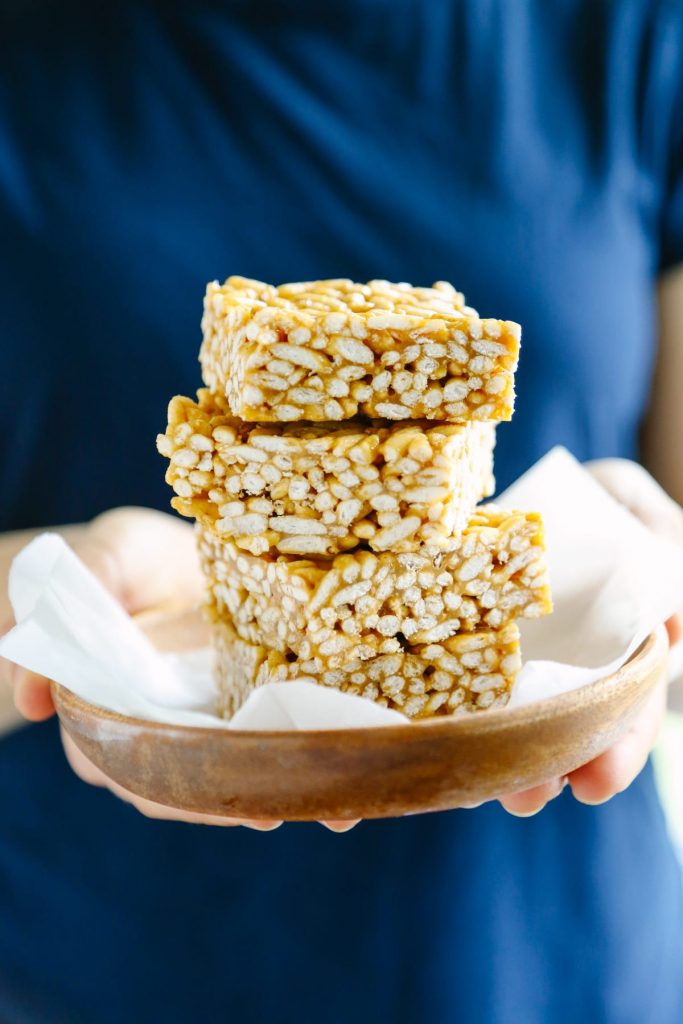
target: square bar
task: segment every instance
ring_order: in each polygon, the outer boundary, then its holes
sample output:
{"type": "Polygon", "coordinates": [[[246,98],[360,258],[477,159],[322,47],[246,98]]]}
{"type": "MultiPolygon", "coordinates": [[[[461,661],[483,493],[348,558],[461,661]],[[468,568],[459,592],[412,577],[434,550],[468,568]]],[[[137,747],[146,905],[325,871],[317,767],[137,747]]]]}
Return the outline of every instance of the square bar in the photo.
{"type": "Polygon", "coordinates": [[[338,670],[331,670],[321,658],[309,660],[289,659],[283,654],[244,640],[238,636],[229,620],[225,619],[215,624],[216,672],[219,692],[218,711],[223,717],[231,718],[255,688],[269,682],[282,683],[296,679],[333,687],[400,711],[410,719],[477,711],[506,704],[521,665],[518,628],[512,622],[499,631],[483,631],[455,636],[440,644],[422,645],[390,655],[380,655],[365,661],[350,657],[338,670]]]}
{"type": "Polygon", "coordinates": [[[158,450],[171,461],[165,479],[177,493],[171,504],[181,514],[198,519],[252,554],[270,552],[303,555],[333,555],[366,543],[372,550],[412,551],[424,544],[447,548],[455,546],[477,503],[494,492],[493,459],[495,424],[477,421],[459,425],[418,422],[388,424],[356,419],[339,424],[250,424],[230,416],[225,399],[200,389],[197,402],[178,396],[169,405],[167,432],[157,438],[158,450]]]}
{"type": "Polygon", "coordinates": [[[541,518],[535,513],[507,512],[492,506],[482,506],[473,516],[456,549],[436,555],[425,550],[407,553],[356,551],[327,559],[301,559],[250,555],[208,529],[200,529],[199,550],[207,585],[208,605],[216,618],[230,617],[238,634],[245,640],[305,659],[321,656],[332,669],[342,667],[351,655],[362,659],[401,652],[406,645],[441,643],[455,634],[483,629],[500,629],[516,617],[538,617],[551,611],[541,518]]]}
{"type": "Polygon", "coordinates": [[[514,375],[518,358],[521,329],[515,322],[481,318],[449,284],[439,281],[430,289],[376,280],[363,285],[344,279],[288,284],[277,287],[240,277],[231,277],[223,284],[209,283],[205,297],[200,358],[204,381],[212,391],[226,395],[231,412],[244,420],[258,422],[341,421],[359,414],[391,420],[420,419],[461,422],[473,419],[499,421],[511,418],[514,401],[514,375]]]}

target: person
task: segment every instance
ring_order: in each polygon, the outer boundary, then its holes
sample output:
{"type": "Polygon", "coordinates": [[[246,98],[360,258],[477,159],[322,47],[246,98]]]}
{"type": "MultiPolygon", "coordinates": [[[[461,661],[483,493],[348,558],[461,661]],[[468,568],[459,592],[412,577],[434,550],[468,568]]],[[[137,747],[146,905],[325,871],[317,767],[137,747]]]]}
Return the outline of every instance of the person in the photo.
{"type": "MultiPolygon", "coordinates": [[[[133,613],[196,587],[190,528],[165,514],[169,498],[154,443],[169,397],[197,387],[198,309],[206,280],[238,273],[274,282],[342,276],[414,282],[450,279],[483,314],[516,319],[524,326],[516,418],[498,431],[497,479],[501,488],[557,442],[583,460],[641,457],[674,499],[683,500],[683,119],[683,20],[679,2],[607,2],[352,0],[200,0],[193,4],[143,0],[106,6],[28,1],[3,5],[0,39],[0,224],[4,258],[0,286],[2,486],[0,529],[2,568],[32,533],[63,523],[68,539],[133,613]]],[[[65,758],[46,682],[4,665],[19,711],[38,724],[8,731],[0,743],[0,1019],[11,1024],[213,1020],[500,1024],[679,1024],[683,1019],[683,891],[647,759],[664,704],[663,684],[622,742],[570,777],[472,809],[363,823],[341,838],[315,824],[287,824],[265,836],[246,828],[192,827],[172,812],[121,793],[69,747],[65,758]]],[[[600,463],[596,472],[657,530],[680,530],[680,511],[629,461],[600,463]]]]}

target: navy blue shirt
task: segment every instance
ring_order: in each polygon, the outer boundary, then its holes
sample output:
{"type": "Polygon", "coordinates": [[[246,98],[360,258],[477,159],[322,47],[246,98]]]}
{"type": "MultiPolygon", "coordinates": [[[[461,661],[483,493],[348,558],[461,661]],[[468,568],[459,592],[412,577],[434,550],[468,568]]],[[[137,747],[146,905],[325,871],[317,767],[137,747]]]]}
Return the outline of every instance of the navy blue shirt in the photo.
{"type": "MultiPolygon", "coordinates": [[[[653,297],[656,274],[683,259],[683,23],[680,3],[663,0],[429,0],[250,0],[117,4],[27,2],[1,5],[0,60],[0,529],[82,520],[122,502],[167,508],[169,496],[154,444],[170,396],[198,386],[199,315],[205,281],[235,273],[275,281],[342,276],[430,282],[449,278],[483,314],[519,320],[524,326],[516,418],[498,431],[497,476],[502,486],[557,442],[581,457],[636,456],[655,349],[653,297]]],[[[89,788],[69,773],[54,723],[24,728],[0,741],[0,1020],[9,1024],[222,1021],[504,1024],[680,1024],[683,1019],[683,901],[680,878],[648,768],[628,791],[598,810],[580,806],[566,793],[532,821],[515,820],[493,803],[476,810],[367,823],[341,838],[315,825],[287,825],[271,835],[148,821],[104,791],[89,788]]]]}

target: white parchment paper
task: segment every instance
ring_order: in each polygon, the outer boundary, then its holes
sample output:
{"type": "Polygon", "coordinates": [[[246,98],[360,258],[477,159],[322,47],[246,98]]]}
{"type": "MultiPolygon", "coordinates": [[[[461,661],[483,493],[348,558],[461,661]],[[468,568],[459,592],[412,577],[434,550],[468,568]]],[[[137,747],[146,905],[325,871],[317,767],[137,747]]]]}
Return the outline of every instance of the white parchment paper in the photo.
{"type": "MultiPolygon", "coordinates": [[[[58,536],[44,533],[17,555],[10,573],[10,596],[17,624],[0,642],[0,655],[59,682],[86,700],[121,713],[167,723],[246,729],[303,729],[409,723],[404,716],[359,698],[305,682],[267,685],[255,691],[229,724],[213,714],[214,689],[211,674],[211,651],[204,650],[182,655],[160,655],[136,625],[58,536]]],[[[656,535],[607,494],[565,449],[556,448],[546,456],[497,500],[503,507],[537,510],[543,514],[548,542],[548,556],[555,611],[543,619],[520,622],[524,664],[508,706],[520,706],[591,682],[615,670],[653,630],[683,605],[683,547],[656,535]]]]}

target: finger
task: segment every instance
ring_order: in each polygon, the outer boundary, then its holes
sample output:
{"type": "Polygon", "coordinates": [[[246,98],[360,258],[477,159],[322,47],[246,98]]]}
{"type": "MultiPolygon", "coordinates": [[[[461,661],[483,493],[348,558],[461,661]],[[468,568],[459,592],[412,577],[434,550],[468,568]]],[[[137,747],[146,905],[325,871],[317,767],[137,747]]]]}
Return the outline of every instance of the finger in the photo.
{"type": "Polygon", "coordinates": [[[234,824],[243,826],[249,829],[265,832],[273,831],[279,828],[284,822],[281,820],[275,820],[257,819],[253,820],[237,819],[233,819],[234,824]]]}
{"type": "Polygon", "coordinates": [[[325,820],[320,822],[324,827],[333,832],[341,834],[349,831],[357,825],[358,825],[361,819],[357,819],[353,820],[325,820]]]}
{"type": "Polygon", "coordinates": [[[566,779],[558,777],[538,786],[514,793],[506,794],[497,799],[508,813],[518,817],[530,817],[540,812],[546,805],[550,801],[559,795],[566,784],[566,779]]]}
{"type": "MultiPolygon", "coordinates": [[[[51,695],[49,681],[43,677],[25,670],[14,663],[4,658],[0,658],[0,683],[10,687],[13,692],[13,697],[16,708],[23,717],[31,721],[41,721],[51,716],[54,712],[54,706],[51,695]]],[[[0,627],[0,637],[9,631],[14,625],[14,619],[6,619],[0,627]]]]}
{"type": "Polygon", "coordinates": [[[44,677],[7,662],[11,666],[5,673],[13,689],[14,703],[20,714],[29,721],[38,722],[48,719],[54,714],[55,708],[51,693],[50,682],[44,677]]]}
{"type": "MultiPolygon", "coordinates": [[[[586,467],[594,478],[617,500],[625,506],[647,526],[660,535],[679,544],[683,544],[683,508],[669,496],[666,492],[644,468],[633,461],[622,459],[605,459],[587,463],[586,467]]],[[[678,614],[671,617],[666,624],[671,645],[683,639],[683,609],[678,614]]]]}
{"type": "Polygon", "coordinates": [[[282,826],[282,821],[268,820],[256,820],[236,818],[231,818],[208,814],[203,814],[171,807],[150,801],[133,794],[114,783],[110,783],[108,787],[113,793],[134,806],[137,811],[147,818],[158,820],[175,821],[191,824],[210,825],[224,827],[235,827],[240,826],[259,831],[272,831],[282,826]]]}
{"type": "Polygon", "coordinates": [[[594,478],[617,500],[624,505],[643,522],[658,533],[678,543],[683,543],[683,510],[642,466],[635,462],[624,459],[610,458],[587,463],[586,467],[594,478]]]}
{"type": "Polygon", "coordinates": [[[110,781],[104,773],[85,756],[60,723],[61,739],[65,755],[72,770],[81,780],[93,786],[106,787],[110,781]]]}
{"type": "Polygon", "coordinates": [[[72,769],[81,780],[91,785],[108,789],[120,799],[132,805],[145,817],[161,820],[181,821],[194,824],[206,824],[222,826],[242,826],[261,831],[270,831],[280,826],[282,821],[229,818],[215,815],[202,814],[170,807],[148,800],[133,793],[120,785],[110,778],[87,758],[62,727],[61,733],[65,754],[72,769]]]}
{"type": "MultiPolygon", "coordinates": [[[[22,716],[29,721],[38,722],[48,719],[56,712],[52,697],[50,680],[0,657],[0,678],[12,688],[15,707],[22,716]]],[[[86,544],[83,550],[84,560],[109,589],[116,590],[115,578],[117,574],[113,559],[104,552],[86,544]]],[[[4,621],[0,629],[0,637],[15,625],[13,619],[4,621]]]]}
{"type": "Polygon", "coordinates": [[[580,802],[591,805],[601,804],[626,789],[642,770],[655,743],[664,716],[666,704],[666,685],[659,685],[627,733],[606,752],[570,774],[569,779],[574,797],[580,802]]]}
{"type": "Polygon", "coordinates": [[[666,626],[669,638],[669,642],[671,646],[683,640],[683,612],[680,612],[673,616],[666,622],[666,626]]]}
{"type": "Polygon", "coordinates": [[[88,531],[85,535],[72,545],[74,551],[78,557],[112,595],[126,607],[130,599],[122,567],[115,548],[109,546],[88,531]]]}
{"type": "Polygon", "coordinates": [[[165,513],[144,508],[119,508],[100,515],[89,525],[85,542],[94,549],[107,552],[114,564],[117,578],[117,595],[129,612],[134,613],[167,601],[171,598],[179,596],[190,606],[200,599],[203,588],[203,579],[199,565],[194,531],[191,525],[165,513]]]}

